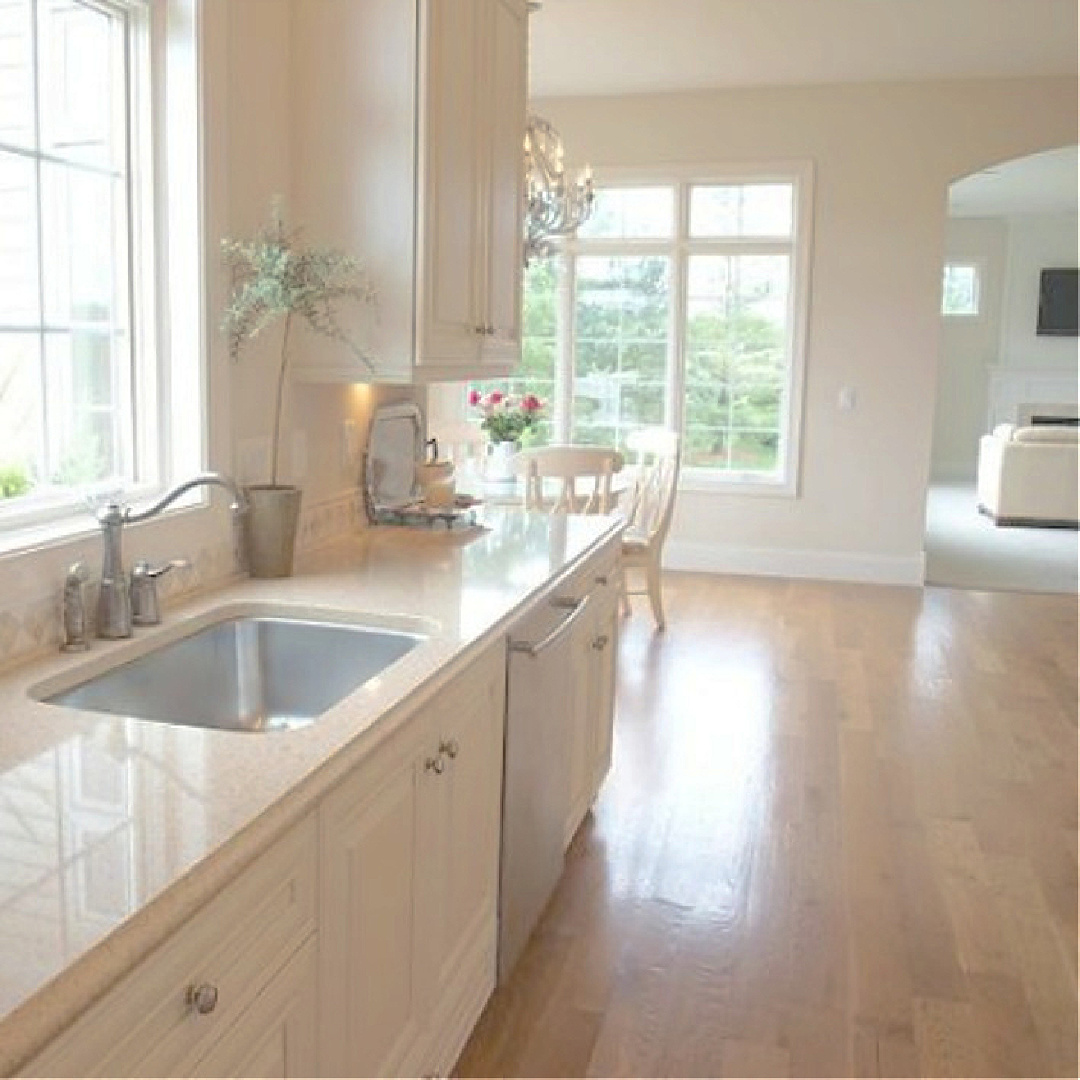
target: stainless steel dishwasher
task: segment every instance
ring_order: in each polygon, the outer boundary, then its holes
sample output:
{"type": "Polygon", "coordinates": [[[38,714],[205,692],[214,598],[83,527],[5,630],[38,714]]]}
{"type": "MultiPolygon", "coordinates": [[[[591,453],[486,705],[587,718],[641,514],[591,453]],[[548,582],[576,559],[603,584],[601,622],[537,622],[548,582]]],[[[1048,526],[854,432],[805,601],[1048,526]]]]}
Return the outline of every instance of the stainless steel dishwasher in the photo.
{"type": "Polygon", "coordinates": [[[572,650],[576,645],[574,627],[582,623],[589,601],[588,595],[578,598],[557,598],[525,616],[512,634],[508,648],[507,717],[504,766],[504,794],[499,915],[498,980],[504,982],[520,956],[563,871],[565,828],[569,791],[572,650]]]}

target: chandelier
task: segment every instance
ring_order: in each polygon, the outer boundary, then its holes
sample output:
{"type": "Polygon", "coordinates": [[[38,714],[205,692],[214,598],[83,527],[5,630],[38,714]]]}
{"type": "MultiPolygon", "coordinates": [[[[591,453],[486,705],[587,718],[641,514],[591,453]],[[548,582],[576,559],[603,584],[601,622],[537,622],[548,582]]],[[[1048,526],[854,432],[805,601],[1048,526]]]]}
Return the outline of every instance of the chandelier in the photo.
{"type": "Polygon", "coordinates": [[[595,199],[591,169],[587,165],[573,182],[567,182],[563,162],[564,151],[561,137],[549,122],[536,115],[529,115],[524,144],[524,160],[526,180],[526,196],[524,239],[524,259],[527,266],[533,257],[542,257],[551,253],[553,239],[574,234],[591,214],[595,199]]]}

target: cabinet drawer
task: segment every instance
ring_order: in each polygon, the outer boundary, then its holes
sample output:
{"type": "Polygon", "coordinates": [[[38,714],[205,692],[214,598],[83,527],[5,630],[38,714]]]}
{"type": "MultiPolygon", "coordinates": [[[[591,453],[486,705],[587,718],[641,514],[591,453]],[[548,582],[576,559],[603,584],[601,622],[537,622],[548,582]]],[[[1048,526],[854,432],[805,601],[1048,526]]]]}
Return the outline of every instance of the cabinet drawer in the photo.
{"type": "Polygon", "coordinates": [[[314,815],[296,825],[95,1004],[24,1070],[26,1076],[176,1075],[189,1073],[315,928],[316,832],[314,815]],[[206,986],[205,999],[217,997],[210,1011],[201,1014],[188,999],[193,988],[206,986]]]}
{"type": "Polygon", "coordinates": [[[621,581],[621,549],[618,541],[607,545],[589,559],[587,563],[573,575],[564,588],[557,590],[558,595],[567,595],[576,598],[593,593],[593,607],[605,591],[617,595],[621,581]]]}

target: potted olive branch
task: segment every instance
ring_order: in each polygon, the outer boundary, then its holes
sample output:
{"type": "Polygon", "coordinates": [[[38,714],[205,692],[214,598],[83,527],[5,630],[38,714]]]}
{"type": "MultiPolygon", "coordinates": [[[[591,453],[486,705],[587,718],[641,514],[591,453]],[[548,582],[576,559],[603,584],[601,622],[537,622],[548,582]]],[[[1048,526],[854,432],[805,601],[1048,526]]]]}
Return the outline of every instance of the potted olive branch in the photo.
{"type": "Polygon", "coordinates": [[[222,255],[232,274],[232,292],[221,326],[227,335],[231,359],[238,361],[243,344],[280,319],[284,320],[277,374],[269,483],[250,485],[247,537],[249,568],[254,577],[287,577],[291,572],[301,497],[299,488],[279,483],[280,441],[285,384],[290,357],[290,332],[295,320],[302,320],[312,331],[343,344],[372,372],[372,363],[339,324],[335,314],[338,302],[349,300],[372,305],[375,300],[374,290],[355,258],[339,251],[301,246],[298,233],[286,230],[279,201],[274,202],[270,222],[253,240],[222,240],[222,255]]]}

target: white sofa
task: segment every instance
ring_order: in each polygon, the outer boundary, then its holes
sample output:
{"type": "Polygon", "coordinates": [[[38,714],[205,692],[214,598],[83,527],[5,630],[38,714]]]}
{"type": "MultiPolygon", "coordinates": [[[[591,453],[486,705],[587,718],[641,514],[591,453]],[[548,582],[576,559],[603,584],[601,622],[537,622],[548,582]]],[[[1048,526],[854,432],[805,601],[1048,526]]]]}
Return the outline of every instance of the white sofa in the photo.
{"type": "Polygon", "coordinates": [[[977,493],[979,509],[993,518],[997,525],[1026,524],[1076,526],[1078,521],[1078,463],[1080,459],[1080,427],[1051,424],[1018,427],[1012,424],[1001,424],[981,439],[977,479],[977,493]]]}

